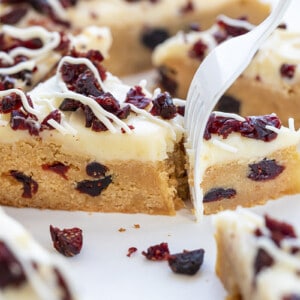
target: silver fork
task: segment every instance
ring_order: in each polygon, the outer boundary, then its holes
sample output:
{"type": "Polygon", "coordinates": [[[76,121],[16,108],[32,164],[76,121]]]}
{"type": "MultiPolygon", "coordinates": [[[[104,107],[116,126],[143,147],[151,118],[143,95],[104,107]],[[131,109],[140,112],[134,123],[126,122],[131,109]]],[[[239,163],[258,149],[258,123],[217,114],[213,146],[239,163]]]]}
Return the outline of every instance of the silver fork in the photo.
{"type": "Polygon", "coordinates": [[[203,136],[206,125],[211,112],[222,95],[245,69],[248,65],[258,49],[266,39],[279,24],[286,10],[290,4],[292,0],[279,0],[269,16],[259,25],[247,33],[224,42],[210,52],[206,58],[199,67],[194,76],[189,89],[186,103],[184,124],[186,131],[186,147],[189,158],[189,184],[196,217],[198,219],[203,215],[203,205],[202,201],[203,197],[202,191],[200,185],[202,175],[199,167],[201,150],[203,142],[203,136]]]}

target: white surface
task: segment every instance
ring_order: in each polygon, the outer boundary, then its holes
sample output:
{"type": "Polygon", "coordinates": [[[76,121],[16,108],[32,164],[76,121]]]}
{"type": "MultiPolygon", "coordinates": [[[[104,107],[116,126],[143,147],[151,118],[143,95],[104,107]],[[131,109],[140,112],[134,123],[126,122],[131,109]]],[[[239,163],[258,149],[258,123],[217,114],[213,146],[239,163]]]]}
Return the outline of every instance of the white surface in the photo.
{"type": "MultiPolygon", "coordinates": [[[[216,252],[211,223],[211,217],[205,217],[201,223],[196,223],[188,210],[181,210],[176,217],[162,217],[142,215],[70,213],[71,212],[6,208],[6,212],[22,223],[45,248],[54,251],[50,237],[49,224],[63,228],[76,226],[82,228],[84,236],[84,242],[82,251],[78,256],[67,259],[71,265],[76,284],[86,300],[117,300],[121,299],[136,300],[170,299],[177,300],[187,299],[192,300],[197,299],[214,300],[225,299],[226,293],[214,272],[216,252]],[[191,250],[199,248],[205,248],[204,263],[200,271],[193,277],[174,274],[165,262],[155,262],[147,261],[141,253],[149,247],[162,242],[167,242],[172,253],[180,252],[184,249],[191,250]],[[138,247],[138,252],[134,253],[131,257],[127,257],[128,247],[138,247]],[[134,228],[134,224],[140,224],[140,229],[134,228]],[[126,228],[125,232],[119,232],[119,228],[126,228]]],[[[266,205],[252,209],[255,211],[284,219],[300,226],[300,195],[270,202],[266,205]]],[[[297,18],[300,8],[300,0],[294,0],[285,19],[290,24],[289,28],[300,28],[300,22],[297,18]]]]}

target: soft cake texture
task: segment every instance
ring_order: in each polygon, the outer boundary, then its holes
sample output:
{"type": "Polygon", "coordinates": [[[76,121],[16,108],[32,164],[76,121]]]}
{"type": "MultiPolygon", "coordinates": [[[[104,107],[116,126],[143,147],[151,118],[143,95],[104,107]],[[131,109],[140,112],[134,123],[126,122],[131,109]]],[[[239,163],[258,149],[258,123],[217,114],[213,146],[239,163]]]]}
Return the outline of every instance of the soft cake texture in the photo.
{"type": "Polygon", "coordinates": [[[292,249],[299,249],[300,243],[298,229],[289,224],[277,219],[273,219],[271,216],[263,217],[242,209],[235,211],[226,211],[216,215],[214,219],[215,233],[215,237],[217,245],[217,254],[216,271],[224,286],[228,292],[228,297],[231,299],[257,300],[262,299],[279,300],[286,299],[297,299],[300,294],[300,281],[298,271],[300,266],[299,251],[292,251],[292,249]]]}
{"type": "MultiPolygon", "coordinates": [[[[135,1],[115,0],[83,0],[75,1],[75,4],[63,9],[58,0],[47,2],[57,19],[64,22],[53,22],[53,19],[41,14],[32,8],[19,20],[13,25],[22,26],[28,26],[28,24],[41,24],[50,28],[61,28],[76,32],[89,25],[106,26],[110,28],[113,36],[113,44],[110,52],[110,56],[106,64],[111,72],[119,76],[137,72],[151,67],[151,53],[154,47],[168,37],[174,34],[179,30],[184,30],[188,29],[191,23],[198,22],[203,29],[211,26],[218,14],[223,13],[232,17],[236,17],[247,16],[250,21],[257,24],[263,20],[268,14],[270,9],[269,5],[257,0],[210,0],[212,1],[198,0],[189,1],[183,0],[135,1]],[[60,23],[68,22],[72,27],[62,27],[60,23]]],[[[5,15],[18,6],[9,4],[0,4],[0,11],[5,15]]]]}

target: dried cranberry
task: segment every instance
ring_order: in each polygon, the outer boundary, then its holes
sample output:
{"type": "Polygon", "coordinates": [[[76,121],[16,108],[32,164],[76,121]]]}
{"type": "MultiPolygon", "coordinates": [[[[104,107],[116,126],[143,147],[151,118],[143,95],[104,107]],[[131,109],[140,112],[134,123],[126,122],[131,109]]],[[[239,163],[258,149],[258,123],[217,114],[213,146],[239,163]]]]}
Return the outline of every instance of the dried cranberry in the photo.
{"type": "Polygon", "coordinates": [[[130,247],[128,250],[127,256],[129,257],[134,253],[138,250],[137,249],[136,247],[130,247]]]}
{"type": "Polygon", "coordinates": [[[0,288],[3,289],[9,286],[12,286],[17,287],[21,285],[26,282],[26,276],[24,272],[23,268],[21,264],[10,249],[7,246],[4,242],[0,240],[0,288]]]}
{"type": "Polygon", "coordinates": [[[125,102],[128,103],[132,104],[141,109],[143,109],[147,107],[151,102],[151,99],[147,98],[145,94],[143,93],[142,88],[141,86],[135,86],[135,87],[130,89],[127,94],[125,102]]]}
{"type": "Polygon", "coordinates": [[[39,125],[37,125],[36,117],[31,116],[22,112],[23,111],[17,110],[13,110],[11,113],[10,125],[13,130],[28,130],[31,135],[39,136],[39,131],[40,130],[39,125]]]}
{"type": "Polygon", "coordinates": [[[296,69],[297,66],[294,64],[282,64],[280,68],[280,73],[282,76],[283,77],[290,79],[292,79],[294,77],[296,69]]]}
{"type": "Polygon", "coordinates": [[[61,122],[61,114],[59,110],[57,109],[55,109],[47,115],[44,119],[41,124],[43,129],[54,129],[54,127],[48,123],[49,120],[53,120],[60,124],[61,122]]]}
{"type": "Polygon", "coordinates": [[[171,95],[175,95],[177,91],[178,87],[178,83],[171,77],[174,77],[175,71],[163,66],[161,67],[159,67],[158,72],[159,76],[158,80],[160,85],[164,90],[168,91],[171,95]]]}
{"type": "Polygon", "coordinates": [[[224,112],[232,113],[236,113],[239,114],[240,112],[240,110],[241,104],[239,100],[229,95],[223,95],[219,101],[216,106],[216,110],[224,112]]]}
{"type": "Polygon", "coordinates": [[[104,190],[112,183],[112,176],[110,175],[101,179],[95,180],[85,180],[78,182],[77,183],[76,190],[80,191],[79,192],[87,194],[93,197],[99,196],[102,192],[104,190]]]}
{"type": "MultiPolygon", "coordinates": [[[[6,75],[1,75],[0,73],[0,91],[11,89],[15,87],[15,79],[13,77],[6,75]]],[[[0,42],[1,44],[1,40],[0,42]]]]}
{"type": "Polygon", "coordinates": [[[274,259],[269,255],[267,251],[261,248],[259,248],[256,255],[254,262],[254,269],[255,275],[256,275],[261,271],[266,268],[271,267],[274,263],[274,259]]]}
{"type": "Polygon", "coordinates": [[[65,111],[75,111],[79,108],[83,106],[80,102],[72,99],[67,98],[63,100],[59,107],[60,110],[65,111]]]}
{"type": "Polygon", "coordinates": [[[279,246],[282,239],[287,238],[297,238],[295,231],[293,226],[287,223],[279,221],[266,215],[265,216],[265,223],[266,227],[270,230],[272,240],[279,246]]]}
{"type": "Polygon", "coordinates": [[[261,161],[257,163],[251,164],[249,164],[250,171],[247,177],[252,180],[257,181],[263,181],[270,180],[275,178],[280,174],[282,173],[285,168],[284,166],[277,164],[276,160],[274,159],[266,159],[266,158],[261,161]]]}
{"type": "Polygon", "coordinates": [[[10,113],[14,110],[18,110],[22,105],[21,97],[18,94],[14,93],[9,94],[11,95],[4,96],[0,102],[0,113],[6,114],[4,113],[10,113]]]}
{"type": "Polygon", "coordinates": [[[188,13],[193,12],[195,8],[194,5],[193,1],[189,0],[184,6],[180,8],[180,13],[184,14],[188,13]]]}
{"type": "Polygon", "coordinates": [[[164,119],[171,119],[175,117],[177,113],[177,109],[175,105],[173,104],[173,100],[169,93],[165,92],[164,93],[160,93],[153,101],[153,106],[150,112],[152,115],[156,116],[160,116],[164,119]]]}
{"type": "Polygon", "coordinates": [[[148,260],[157,261],[168,260],[170,253],[168,245],[168,243],[163,242],[163,243],[152,246],[149,247],[146,252],[144,250],[142,253],[148,260]]]}
{"type": "Polygon", "coordinates": [[[241,26],[236,26],[228,24],[223,20],[219,20],[217,23],[219,27],[225,30],[228,35],[234,37],[239,36],[248,32],[250,31],[246,28],[241,26]]]}
{"type": "Polygon", "coordinates": [[[224,199],[229,199],[235,196],[236,194],[236,190],[229,188],[231,189],[218,188],[214,188],[210,190],[204,195],[203,202],[207,203],[208,202],[218,201],[224,199]]]}
{"type": "Polygon", "coordinates": [[[92,96],[97,97],[101,95],[103,93],[101,88],[98,83],[94,75],[90,70],[86,70],[86,71],[79,75],[74,85],[75,92],[87,96],[92,96]]]}
{"type": "Polygon", "coordinates": [[[184,116],[185,112],[185,106],[177,106],[177,113],[181,115],[182,116],[184,116]]]}
{"type": "Polygon", "coordinates": [[[146,27],[142,33],[141,40],[142,44],[149,49],[152,50],[158,45],[163,42],[170,37],[170,36],[167,30],[163,28],[152,28],[146,27]]]}
{"type": "Polygon", "coordinates": [[[0,18],[0,23],[2,23],[12,25],[16,24],[27,14],[28,10],[28,8],[22,7],[17,7],[15,8],[14,8],[5,14],[1,15],[0,18]]]}
{"type": "Polygon", "coordinates": [[[23,190],[22,197],[25,198],[32,198],[33,194],[36,194],[38,190],[38,183],[34,180],[33,180],[31,176],[28,176],[21,172],[15,170],[11,170],[10,172],[11,176],[17,180],[17,181],[22,183],[23,185],[23,190]]]}
{"type": "Polygon", "coordinates": [[[76,227],[68,229],[64,229],[62,230],[58,228],[51,225],[50,226],[51,240],[52,238],[54,248],[60,253],[68,257],[70,257],[79,254],[82,248],[83,240],[82,230],[81,229],[76,227]]]}
{"type": "Polygon", "coordinates": [[[86,171],[87,175],[92,176],[90,177],[97,178],[104,177],[106,172],[108,171],[108,168],[106,166],[95,161],[90,163],[86,165],[86,171]]]}
{"type": "Polygon", "coordinates": [[[196,274],[200,268],[203,262],[204,256],[204,252],[206,252],[202,249],[198,249],[198,250],[189,251],[185,251],[182,253],[173,254],[168,257],[168,263],[173,272],[181,274],[192,275],[196,274]]]}
{"type": "Polygon", "coordinates": [[[205,43],[200,39],[199,40],[195,42],[189,52],[189,55],[190,57],[199,59],[201,62],[204,59],[206,52],[208,48],[207,44],[205,43]]]}
{"type": "Polygon", "coordinates": [[[58,174],[63,177],[63,178],[67,180],[68,179],[66,175],[70,167],[60,162],[55,162],[51,164],[43,164],[42,167],[43,170],[48,170],[58,174]]]}
{"type": "Polygon", "coordinates": [[[61,299],[64,300],[74,300],[68,286],[66,281],[63,276],[57,268],[54,268],[54,272],[56,275],[57,279],[57,283],[60,288],[62,294],[61,295],[61,299]]]}

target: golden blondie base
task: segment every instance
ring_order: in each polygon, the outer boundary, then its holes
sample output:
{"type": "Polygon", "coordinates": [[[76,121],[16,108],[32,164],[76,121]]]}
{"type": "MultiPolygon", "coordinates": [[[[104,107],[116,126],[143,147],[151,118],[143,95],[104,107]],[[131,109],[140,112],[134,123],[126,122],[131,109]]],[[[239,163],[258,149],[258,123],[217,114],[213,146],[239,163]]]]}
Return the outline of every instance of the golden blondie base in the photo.
{"type": "Polygon", "coordinates": [[[184,178],[185,174],[176,175],[174,160],[182,156],[179,152],[175,153],[168,160],[157,162],[142,162],[133,160],[127,161],[113,161],[101,162],[108,170],[105,176],[111,176],[111,183],[103,190],[99,196],[91,196],[76,189],[77,183],[86,180],[95,180],[86,174],[86,165],[93,162],[93,158],[70,154],[62,150],[60,146],[32,138],[28,141],[23,141],[12,144],[1,144],[1,169],[0,204],[19,207],[28,207],[70,210],[135,213],[175,215],[177,209],[184,207],[178,193],[186,193],[187,187],[184,178]],[[32,193],[32,197],[21,197],[24,191],[23,184],[12,175],[11,171],[20,172],[35,181],[38,185],[37,193],[32,193]],[[59,162],[70,169],[63,175],[44,168],[42,166],[52,165],[59,162]]]}
{"type": "Polygon", "coordinates": [[[221,165],[216,165],[207,169],[203,181],[201,185],[203,189],[204,195],[211,189],[216,188],[234,189],[236,191],[236,195],[231,198],[218,200],[209,202],[204,202],[204,214],[212,214],[227,209],[235,209],[237,206],[250,207],[263,204],[270,199],[275,199],[285,195],[300,193],[300,171],[298,167],[300,162],[300,156],[294,146],[274,152],[266,159],[274,159],[280,165],[285,167],[282,173],[272,179],[260,181],[255,181],[248,178],[249,170],[248,164],[258,163],[253,161],[235,161],[221,165]]]}

